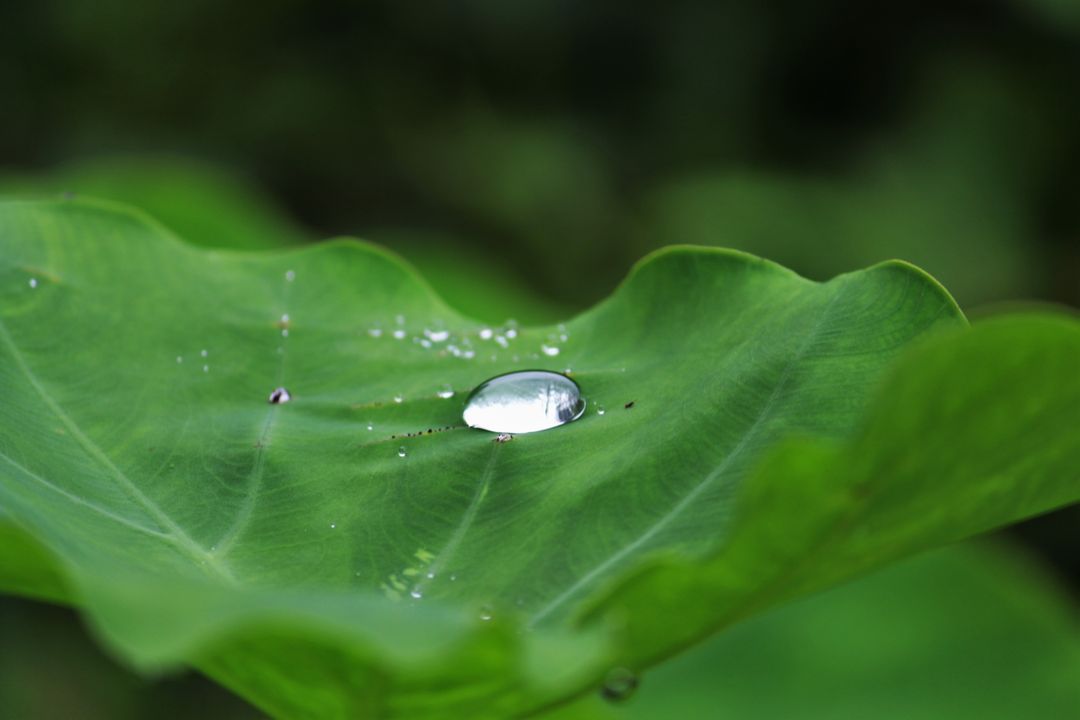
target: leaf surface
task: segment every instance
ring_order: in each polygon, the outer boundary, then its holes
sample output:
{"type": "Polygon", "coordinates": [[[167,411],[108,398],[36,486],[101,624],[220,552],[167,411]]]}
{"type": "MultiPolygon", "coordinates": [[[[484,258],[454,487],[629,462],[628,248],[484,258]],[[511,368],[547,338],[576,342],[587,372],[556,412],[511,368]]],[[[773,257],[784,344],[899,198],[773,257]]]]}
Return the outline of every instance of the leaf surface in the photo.
{"type": "Polygon", "coordinates": [[[6,399],[0,417],[0,508],[54,557],[61,584],[30,575],[24,554],[0,550],[0,583],[12,591],[65,596],[83,607],[99,632],[121,655],[146,668],[193,663],[274,714],[297,716],[508,716],[555,704],[592,684],[613,664],[645,665],[771,603],[832,583],[899,555],[1076,500],[1076,451],[1063,428],[1076,417],[1077,323],[1059,318],[1021,319],[968,331],[949,296],[924,274],[902,263],[888,263],[819,284],[739,252],[675,248],[642,262],[612,298],[562,327],[487,329],[452,312],[394,257],[348,240],[290,252],[247,254],[191,249],[139,215],[88,201],[0,205],[0,378],[6,399]],[[590,404],[584,418],[568,426],[502,443],[461,424],[462,400],[471,388],[499,372],[537,366],[572,372],[590,404]],[[887,369],[913,340],[942,335],[906,360],[872,399],[887,369]],[[293,394],[286,405],[266,401],[279,385],[293,394]]]}

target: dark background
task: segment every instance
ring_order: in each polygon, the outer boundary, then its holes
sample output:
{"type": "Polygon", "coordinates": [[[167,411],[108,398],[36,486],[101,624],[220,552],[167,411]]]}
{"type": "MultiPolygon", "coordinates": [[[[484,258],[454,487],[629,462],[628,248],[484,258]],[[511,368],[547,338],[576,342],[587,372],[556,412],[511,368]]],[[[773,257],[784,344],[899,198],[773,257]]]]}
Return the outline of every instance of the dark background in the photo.
{"type": "MultiPolygon", "coordinates": [[[[281,0],[236,4],[195,0],[178,3],[68,2],[6,3],[0,8],[0,178],[7,189],[81,184],[73,179],[162,158],[212,168],[270,198],[292,240],[354,234],[394,247],[414,261],[453,302],[456,290],[437,270],[446,257],[531,299],[517,305],[461,296],[460,304],[473,315],[549,322],[607,295],[633,262],[655,247],[673,243],[723,245],[761,254],[819,279],[893,257],[911,260],[941,279],[973,318],[1021,298],[1080,306],[1080,4],[1069,0],[1021,0],[863,3],[850,0],[632,3],[585,3],[566,0],[328,3],[281,0]]],[[[1079,516],[1075,507],[1010,531],[1049,560],[1075,593],[1080,569],[1079,516]]],[[[67,615],[8,601],[7,621],[23,613],[53,627],[67,615]]]]}

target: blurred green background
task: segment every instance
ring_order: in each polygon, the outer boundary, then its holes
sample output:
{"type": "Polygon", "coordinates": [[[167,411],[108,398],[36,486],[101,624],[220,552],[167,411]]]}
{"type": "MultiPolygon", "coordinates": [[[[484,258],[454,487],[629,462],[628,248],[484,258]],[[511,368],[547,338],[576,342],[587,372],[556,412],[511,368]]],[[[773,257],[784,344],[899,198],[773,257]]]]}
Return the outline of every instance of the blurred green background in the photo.
{"type": "MultiPolygon", "coordinates": [[[[939,278],[973,317],[1017,299],[1080,306],[1080,3],[1070,0],[945,0],[938,2],[678,0],[664,4],[466,0],[456,3],[187,2],[47,1],[0,6],[0,195],[84,193],[141,206],[192,243],[243,248],[282,246],[337,235],[357,235],[393,248],[413,262],[451,303],[480,320],[537,323],[565,318],[608,294],[637,258],[666,243],[731,246],[761,254],[817,280],[896,256],[917,263],[939,278]]],[[[1080,716],[1077,695],[1058,692],[1032,658],[1055,657],[1079,687],[1076,611],[1080,515],[1075,508],[1024,524],[991,547],[916,562],[883,598],[871,579],[777,614],[679,661],[694,664],[678,673],[724,691],[710,695],[647,679],[626,714],[688,698],[680,713],[689,717],[879,716],[891,702],[921,717],[1014,717],[1012,709],[1069,701],[1080,716]],[[1010,612],[976,627],[957,597],[993,605],[1000,584],[1013,585],[1010,612]],[[979,704],[997,687],[1025,702],[979,704]],[[904,615],[908,635],[896,636],[893,614],[918,611],[921,621],[904,615]],[[976,567],[976,584],[939,566],[976,567]],[[731,664],[741,636],[754,662],[731,664]],[[821,634],[803,638],[799,612],[821,634]],[[999,558],[1019,541],[1027,554],[999,558]],[[1008,622],[1023,631],[988,630],[1008,622]]],[[[251,709],[197,677],[147,685],[102,658],[66,611],[5,599],[0,608],[0,717],[241,717],[251,709]]]]}

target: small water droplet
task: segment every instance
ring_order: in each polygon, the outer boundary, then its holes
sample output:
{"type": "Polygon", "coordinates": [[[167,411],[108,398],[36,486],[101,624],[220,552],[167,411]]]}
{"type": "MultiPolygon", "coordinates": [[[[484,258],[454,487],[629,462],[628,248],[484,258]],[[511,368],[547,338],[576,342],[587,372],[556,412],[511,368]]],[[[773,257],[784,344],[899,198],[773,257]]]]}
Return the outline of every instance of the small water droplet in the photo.
{"type": "Polygon", "coordinates": [[[467,349],[462,352],[461,357],[465,359],[471,359],[475,357],[475,351],[471,350],[472,349],[467,349]]]}
{"type": "Polygon", "coordinates": [[[480,339],[485,340],[491,340],[494,334],[492,329],[485,327],[478,332],[480,339]]]}
{"type": "Polygon", "coordinates": [[[606,413],[605,409],[602,405],[598,404],[597,403],[596,410],[597,415],[603,416],[606,413]]]}
{"type": "Polygon", "coordinates": [[[398,394],[393,397],[394,402],[399,404],[403,402],[403,396],[399,394],[398,394]]]}
{"type": "Polygon", "coordinates": [[[204,349],[202,349],[200,353],[203,358],[208,357],[208,350],[204,349]]]}
{"type": "Polygon", "coordinates": [[[336,523],[330,523],[330,528],[332,529],[336,529],[336,523]]]}
{"type": "Polygon", "coordinates": [[[283,387],[277,387],[270,395],[268,401],[272,404],[283,404],[289,402],[291,399],[291,395],[287,389],[283,387]]]}
{"type": "Polygon", "coordinates": [[[456,574],[452,574],[449,576],[449,580],[452,582],[456,581],[457,577],[456,574]]]}
{"type": "Polygon", "coordinates": [[[290,269],[286,271],[285,276],[286,281],[291,282],[295,280],[295,271],[290,269]]]}
{"type": "Polygon", "coordinates": [[[455,396],[455,392],[450,385],[444,385],[443,387],[437,394],[438,397],[444,399],[449,399],[455,396]]]}
{"type": "Polygon", "coordinates": [[[489,621],[493,618],[492,609],[488,606],[483,606],[480,611],[479,618],[482,621],[489,621]]]}
{"type": "Polygon", "coordinates": [[[405,317],[403,315],[399,314],[395,316],[395,323],[398,325],[404,325],[405,321],[405,317]]]}
{"type": "Polygon", "coordinates": [[[287,313],[283,313],[285,314],[282,314],[280,322],[283,324],[288,324],[289,322],[289,314],[287,313]]]}
{"type": "Polygon", "coordinates": [[[435,577],[435,573],[430,571],[426,573],[425,577],[428,579],[434,579],[435,577]]]}
{"type": "Polygon", "coordinates": [[[402,329],[395,329],[392,334],[395,339],[399,340],[403,340],[406,336],[406,331],[402,329]]]}
{"type": "Polygon", "coordinates": [[[288,337],[289,335],[289,329],[284,327],[281,331],[282,338],[283,337],[288,337]]]}
{"type": "Polygon", "coordinates": [[[449,337],[451,333],[447,330],[433,330],[425,329],[424,333],[429,340],[436,343],[440,343],[446,341],[449,337]]]}
{"type": "Polygon", "coordinates": [[[558,336],[560,342],[567,342],[569,337],[567,333],[562,333],[558,336]]]}
{"type": "Polygon", "coordinates": [[[35,289],[38,285],[38,280],[35,278],[30,278],[28,282],[29,286],[31,289],[35,289]]]}
{"type": "Polygon", "coordinates": [[[202,369],[204,373],[208,373],[209,371],[209,366],[205,364],[204,364],[202,368],[202,369]]]}
{"type": "Polygon", "coordinates": [[[372,431],[374,430],[374,426],[373,423],[368,422],[366,427],[368,431],[372,431]]]}
{"type": "Polygon", "coordinates": [[[432,348],[432,342],[425,338],[419,339],[419,344],[426,349],[432,348]]]}
{"type": "Polygon", "coordinates": [[[368,334],[373,338],[379,338],[383,333],[382,329],[378,327],[373,327],[368,329],[368,334]]]}
{"type": "Polygon", "coordinates": [[[545,344],[544,343],[541,347],[542,352],[547,356],[552,357],[556,356],[560,353],[560,349],[558,347],[545,344]]]}
{"type": "Polygon", "coordinates": [[[505,336],[509,339],[513,339],[517,337],[517,330],[513,328],[509,328],[505,333],[505,336]]]}
{"type": "Polygon", "coordinates": [[[400,446],[397,452],[398,456],[404,458],[407,454],[406,449],[404,446],[400,446]]]}
{"type": "Polygon", "coordinates": [[[601,689],[601,694],[604,699],[614,702],[624,701],[632,695],[639,685],[639,679],[633,672],[625,668],[616,668],[608,673],[601,689]]]}
{"type": "Polygon", "coordinates": [[[177,356],[176,361],[179,364],[183,362],[183,357],[181,356],[177,356]]]}
{"type": "Polygon", "coordinates": [[[509,343],[506,337],[502,335],[495,336],[495,341],[500,347],[504,348],[508,348],[509,343]]]}
{"type": "Polygon", "coordinates": [[[509,373],[492,378],[479,385],[468,397],[463,415],[464,422],[469,426],[499,433],[520,434],[547,430],[576,420],[584,413],[586,403],[576,382],[562,375],[550,371],[530,370],[509,373]]]}

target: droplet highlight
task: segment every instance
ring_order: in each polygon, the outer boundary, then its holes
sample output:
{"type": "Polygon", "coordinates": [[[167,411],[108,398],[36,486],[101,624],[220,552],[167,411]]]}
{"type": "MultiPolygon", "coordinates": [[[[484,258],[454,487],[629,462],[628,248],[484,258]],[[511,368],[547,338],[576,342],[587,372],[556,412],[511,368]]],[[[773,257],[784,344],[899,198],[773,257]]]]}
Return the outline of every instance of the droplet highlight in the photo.
{"type": "Polygon", "coordinates": [[[527,370],[500,375],[483,382],[467,398],[463,419],[468,426],[502,434],[522,434],[547,430],[577,420],[584,412],[586,403],[576,382],[558,373],[540,370],[527,370]]]}

